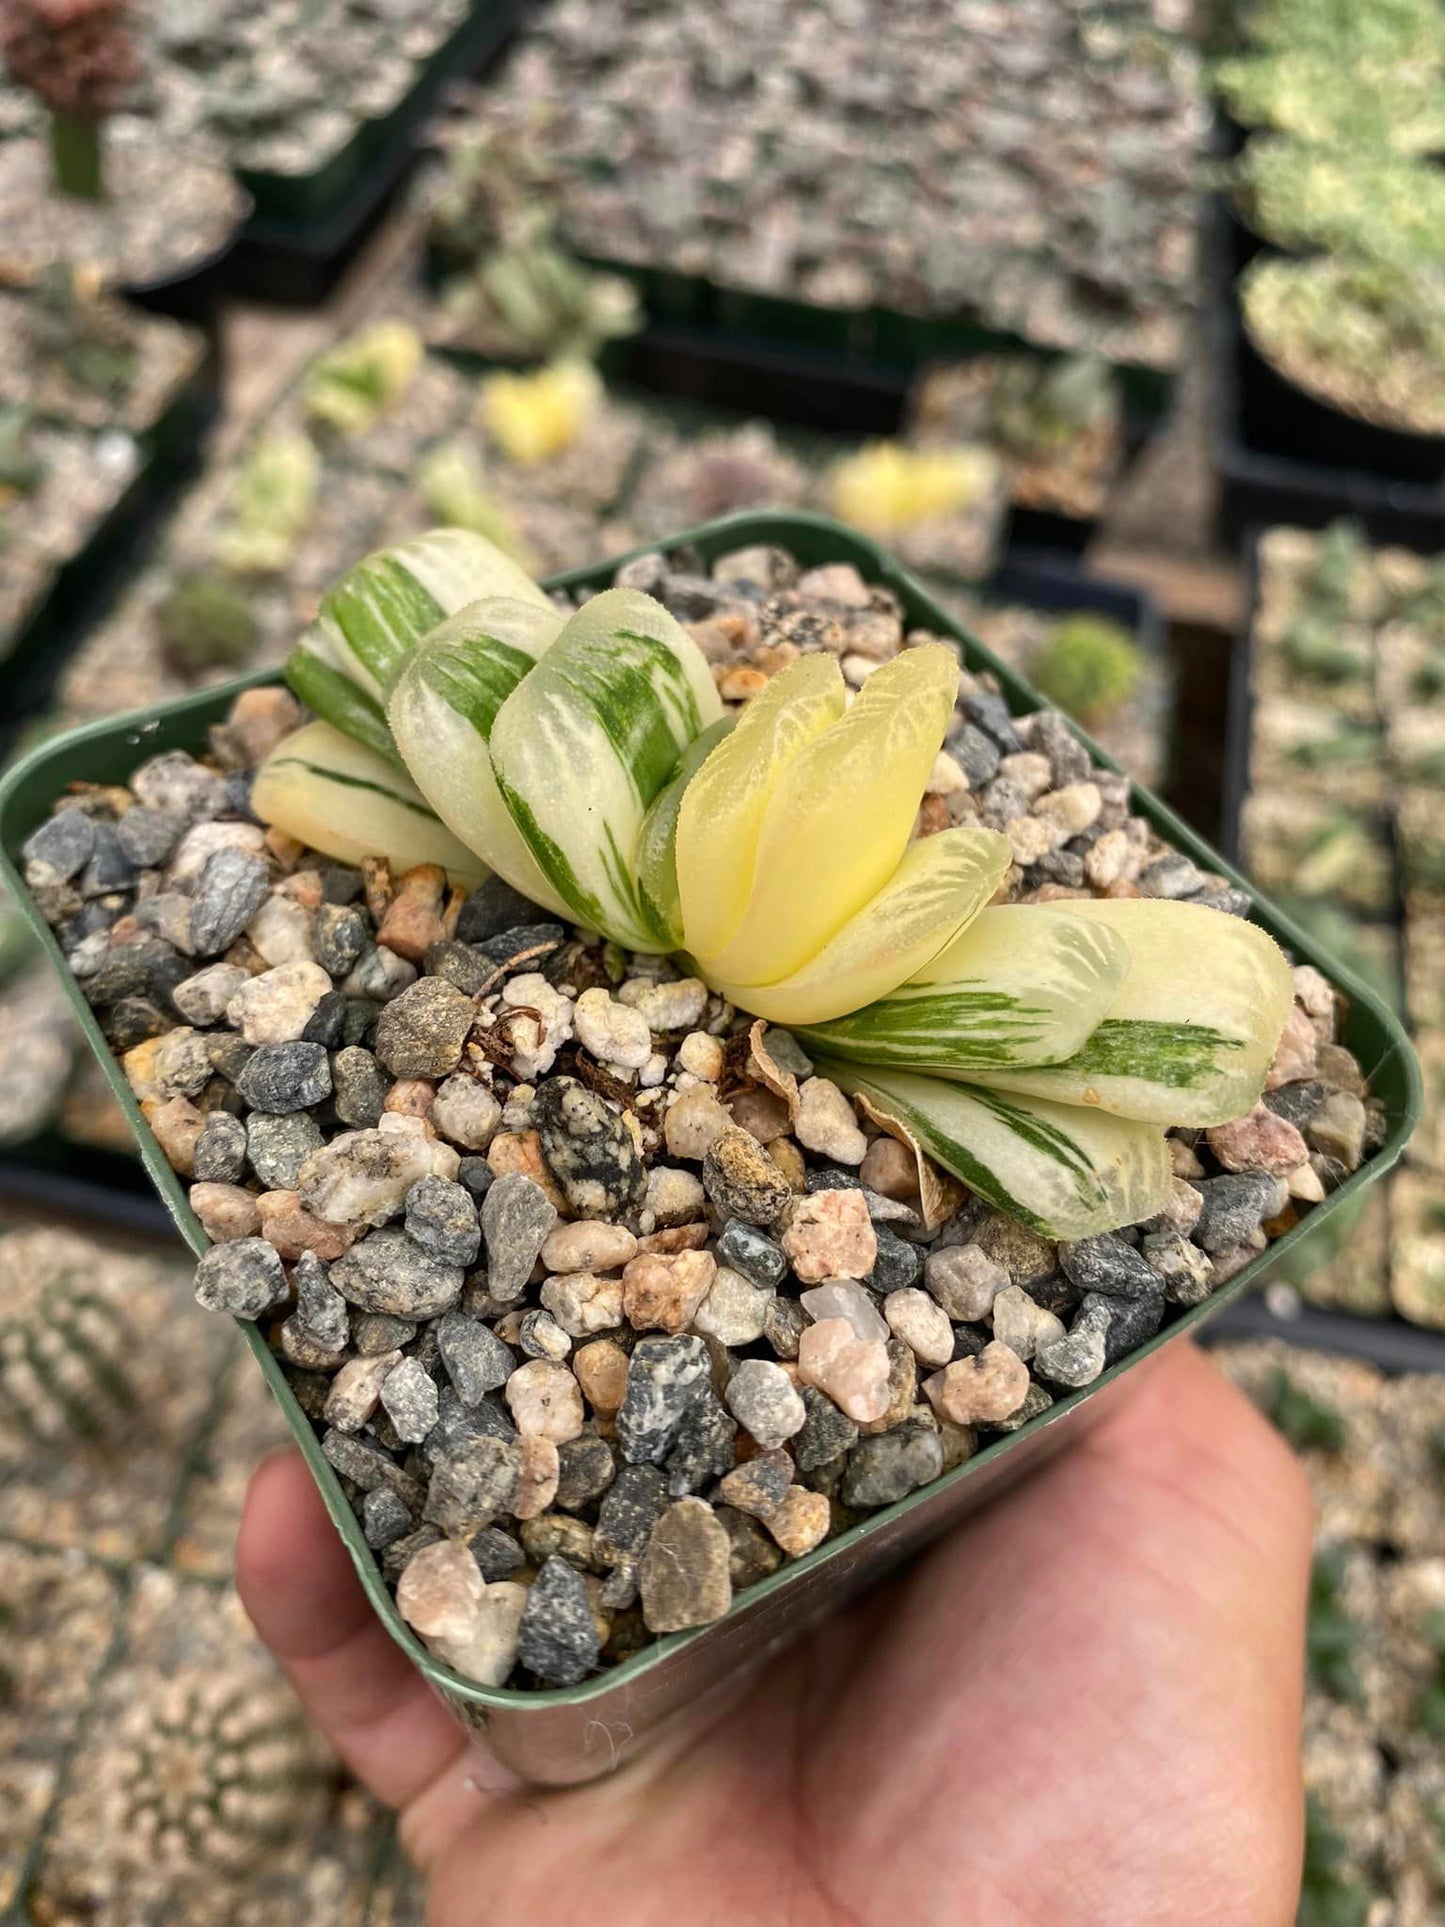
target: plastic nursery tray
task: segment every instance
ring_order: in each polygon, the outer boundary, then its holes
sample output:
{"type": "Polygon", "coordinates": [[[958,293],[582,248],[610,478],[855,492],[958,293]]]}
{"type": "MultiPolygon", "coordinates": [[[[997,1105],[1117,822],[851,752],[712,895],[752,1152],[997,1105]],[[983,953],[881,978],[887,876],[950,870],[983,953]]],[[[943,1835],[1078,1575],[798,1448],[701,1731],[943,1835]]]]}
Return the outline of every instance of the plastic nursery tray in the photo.
{"type": "MultiPolygon", "coordinates": [[[[945,1478],[881,1512],[747,1591],[716,1625],[669,1636],[580,1687],[529,1692],[486,1688],[464,1681],[432,1657],[401,1620],[333,1472],[262,1336],[248,1323],[242,1332],[290,1423],[371,1601],[389,1632],[466,1723],[484,1730],[497,1756],[534,1781],[559,1784],[585,1780],[619,1765],[665,1718],[714,1689],[721,1691],[1052,1451],[1102,1408],[1112,1385],[1144,1358],[1250,1286],[1260,1269],[1256,1260],[1207,1303],[1185,1312],[1159,1337],[1018,1432],[1001,1437],[945,1478]]],[[[224,715],[237,690],[268,679],[258,675],[138,714],[85,727],[35,752],[0,782],[0,870],[62,971],[60,952],[18,873],[19,848],[72,781],[124,782],[139,761],[167,748],[204,749],[207,726],[224,715]]],[[[746,543],[786,545],[806,564],[846,560],[899,595],[909,622],[957,639],[970,666],[993,670],[1015,711],[1040,707],[1040,698],[951,622],[915,579],[864,537],[819,516],[748,513],[683,532],[665,547],[688,545],[708,557],[746,543]]],[[[1256,919],[1302,959],[1315,962],[1340,981],[1351,1002],[1345,1034],[1387,1108],[1385,1144],[1314,1214],[1322,1217],[1377,1178],[1398,1159],[1422,1105],[1418,1068],[1399,1024],[1365,987],[1335,970],[1291,921],[1256,896],[1256,919]]],[[[146,1126],[89,1008],[66,975],[76,1013],[138,1135],[145,1163],[188,1244],[199,1255],[207,1244],[178,1180],[146,1126]]],[[[1156,798],[1139,790],[1135,806],[1184,852],[1218,870],[1228,867],[1156,798]]],[[[610,583],[619,558],[554,578],[552,587],[595,590],[610,583]]],[[[1304,1226],[1287,1233],[1276,1250],[1296,1242],[1304,1226]]]]}
{"type": "Polygon", "coordinates": [[[237,178],[250,195],[255,207],[224,267],[227,287],[246,297],[289,306],[310,306],[324,298],[360,243],[381,218],[415,159],[422,130],[449,81],[482,73],[506,43],[518,21],[525,0],[475,0],[469,12],[421,67],[411,88],[387,114],[359,122],[346,142],[324,164],[307,174],[289,175],[238,169],[237,178]]]}
{"type": "Polygon", "coordinates": [[[135,473],[117,502],[96,526],[82,548],[57,567],[45,592],[9,638],[0,640],[0,753],[44,706],[69,655],[130,566],[144,534],[164,506],[199,469],[203,442],[214,420],[218,404],[218,370],[214,343],[209,343],[205,355],[154,424],[139,437],[140,455],[135,473]]]}
{"type": "Polygon", "coordinates": [[[1243,323],[1229,257],[1233,246],[1222,216],[1216,220],[1212,254],[1215,295],[1207,320],[1214,377],[1215,464],[1219,482],[1218,529],[1227,546],[1239,548],[1252,528],[1279,522],[1317,530],[1343,515],[1355,518],[1374,540],[1428,551],[1445,549],[1445,439],[1377,428],[1313,398],[1275,371],[1253,347],[1243,323]]]}

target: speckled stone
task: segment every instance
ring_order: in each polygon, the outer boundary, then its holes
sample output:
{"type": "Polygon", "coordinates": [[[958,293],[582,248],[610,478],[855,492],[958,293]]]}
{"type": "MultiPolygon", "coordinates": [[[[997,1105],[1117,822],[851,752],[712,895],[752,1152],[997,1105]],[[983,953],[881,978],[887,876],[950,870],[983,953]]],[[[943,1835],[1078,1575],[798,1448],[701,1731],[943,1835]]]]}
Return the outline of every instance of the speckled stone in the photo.
{"type": "Polygon", "coordinates": [[[555,1556],[546,1560],[528,1593],[521,1621],[518,1651],[518,1662],[546,1684],[565,1686],[577,1685],[599,1665],[601,1647],[586,1585],[581,1575],[566,1560],[555,1556]]]}
{"type": "Polygon", "coordinates": [[[625,1124],[603,1099],[575,1079],[554,1076],[540,1085],[533,1109],[533,1124],[538,1133],[542,1158],[572,1210],[584,1219],[611,1216],[641,1205],[646,1192],[646,1175],[641,1154],[625,1124]]]}
{"type": "Polygon", "coordinates": [[[765,1228],[776,1224],[790,1206],[794,1194],[782,1172],[750,1133],[734,1126],[721,1133],[707,1151],[703,1166],[703,1188],[722,1216],[765,1228]]]}
{"type": "Polygon", "coordinates": [[[443,979],[424,977],[406,987],[387,1004],[377,1022],[375,1051],[378,1059],[396,1078],[441,1078],[456,1069],[475,1016],[474,1002],[443,979]]]}
{"type": "Polygon", "coordinates": [[[660,1464],[674,1444],[686,1415],[707,1389],[709,1374],[708,1352],[703,1340],[693,1335],[641,1340],[634,1349],[629,1363],[626,1394],[616,1418],[619,1447],[629,1463],[660,1464]]]}
{"type": "Polygon", "coordinates": [[[480,1208],[480,1222],[486,1245],[488,1285],[491,1295],[500,1302],[509,1303],[521,1295],[550,1233],[559,1220],[557,1210],[538,1184],[521,1172],[509,1172],[495,1179],[487,1191],[480,1208]]]}
{"type": "Polygon", "coordinates": [[[349,1302],[366,1311],[375,1311],[410,1320],[435,1317],[451,1309],[461,1294],[464,1278],[463,1268],[432,1259],[399,1229],[389,1227],[372,1231],[331,1267],[331,1282],[349,1302]]]}

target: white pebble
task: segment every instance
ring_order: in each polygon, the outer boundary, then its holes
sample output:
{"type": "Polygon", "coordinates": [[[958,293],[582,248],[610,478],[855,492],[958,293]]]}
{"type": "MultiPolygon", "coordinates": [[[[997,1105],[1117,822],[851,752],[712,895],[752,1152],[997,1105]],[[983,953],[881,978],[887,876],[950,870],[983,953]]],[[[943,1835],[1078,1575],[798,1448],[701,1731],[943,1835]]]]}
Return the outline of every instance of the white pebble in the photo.
{"type": "Polygon", "coordinates": [[[577,1038],[589,1052],[603,1063],[629,1070],[641,1070],[652,1055],[651,1033],[645,1018],[639,1011],[614,1001],[606,989],[597,987],[586,990],[577,1001],[572,1016],[577,1038]]]}

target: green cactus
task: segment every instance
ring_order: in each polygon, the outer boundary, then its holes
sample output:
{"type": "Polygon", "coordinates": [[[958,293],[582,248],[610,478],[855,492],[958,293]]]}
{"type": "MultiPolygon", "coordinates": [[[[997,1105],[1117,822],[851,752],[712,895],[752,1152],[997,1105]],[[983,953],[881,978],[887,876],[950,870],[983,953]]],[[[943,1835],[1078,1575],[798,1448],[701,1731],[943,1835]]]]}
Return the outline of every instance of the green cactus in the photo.
{"type": "Polygon", "coordinates": [[[1307,1659],[1310,1682],[1338,1702],[1357,1706],[1363,1703],[1363,1689],[1355,1663],[1360,1630],[1357,1621],[1345,1610],[1342,1599],[1347,1564],[1343,1552],[1335,1546],[1318,1550],[1312,1566],[1308,1599],[1307,1634],[1307,1659]]]}
{"type": "Polygon", "coordinates": [[[1101,617],[1079,612],[1057,622],[1029,665],[1031,681],[1050,701],[1085,724],[1102,722],[1117,712],[1136,692],[1142,675],[1143,659],[1139,645],[1122,625],[1101,617]]]}
{"type": "Polygon", "coordinates": [[[1026,460],[1058,456],[1080,436],[1107,424],[1115,416],[1118,395],[1109,366],[1093,356],[1064,356],[1052,361],[1021,356],[1001,360],[989,401],[988,436],[1010,454],[1026,460]]]}
{"type": "Polygon", "coordinates": [[[155,634],[164,659],[180,675],[189,676],[214,668],[240,666],[253,656],[259,639],[259,628],[247,594],[231,576],[216,572],[194,572],[176,577],[159,600],[154,611],[155,634]]]}
{"type": "Polygon", "coordinates": [[[1445,177],[1430,159],[1416,159],[1366,147],[1323,146],[1280,136],[1252,139],[1225,176],[1258,233],[1289,249],[1328,248],[1406,268],[1439,266],[1445,258],[1445,177]]]}
{"type": "MultiPolygon", "coordinates": [[[[82,1261],[58,1263],[31,1247],[32,1262],[7,1266],[8,1285],[0,1332],[0,1421],[36,1443],[51,1446],[112,1440],[122,1435],[136,1416],[140,1399],[131,1372],[140,1347],[121,1287],[82,1261]]],[[[14,1242],[9,1240],[6,1259],[16,1258],[14,1242]]]]}
{"type": "Polygon", "coordinates": [[[1365,638],[1342,631],[1337,616],[1306,609],[1294,618],[1282,636],[1281,647],[1288,665],[1303,675],[1329,683],[1351,682],[1370,671],[1371,651],[1365,638]]]}
{"type": "Polygon", "coordinates": [[[320,466],[315,449],[305,435],[275,431],[258,439],[247,454],[233,486],[230,519],[217,541],[217,558],[225,569],[240,575],[279,573],[290,564],[314,510],[320,466]]]}

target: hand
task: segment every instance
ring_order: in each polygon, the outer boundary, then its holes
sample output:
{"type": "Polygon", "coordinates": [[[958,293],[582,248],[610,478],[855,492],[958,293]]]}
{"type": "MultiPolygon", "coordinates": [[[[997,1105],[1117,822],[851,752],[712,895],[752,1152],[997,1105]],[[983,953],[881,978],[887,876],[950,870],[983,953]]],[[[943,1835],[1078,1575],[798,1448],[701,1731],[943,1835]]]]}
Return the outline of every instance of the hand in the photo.
{"type": "Polygon", "coordinates": [[[957,1529],[898,1578],[804,1639],[743,1688],[736,1705],[673,1729],[613,1777],[568,1791],[526,1787],[464,1735],[372,1615],[298,1453],[263,1465],[248,1495],[238,1549],[238,1584],[250,1616],[338,1752],[382,1800],[400,1809],[403,1839],[428,1878],[434,1927],[717,1926],[858,1927],[1289,1927],[1297,1903],[1302,1827],[1299,1745],[1310,1504],[1301,1471],[1275,1434],[1194,1347],[1180,1343],[1118,1386],[1100,1423],[1027,1482],[957,1529]]]}

